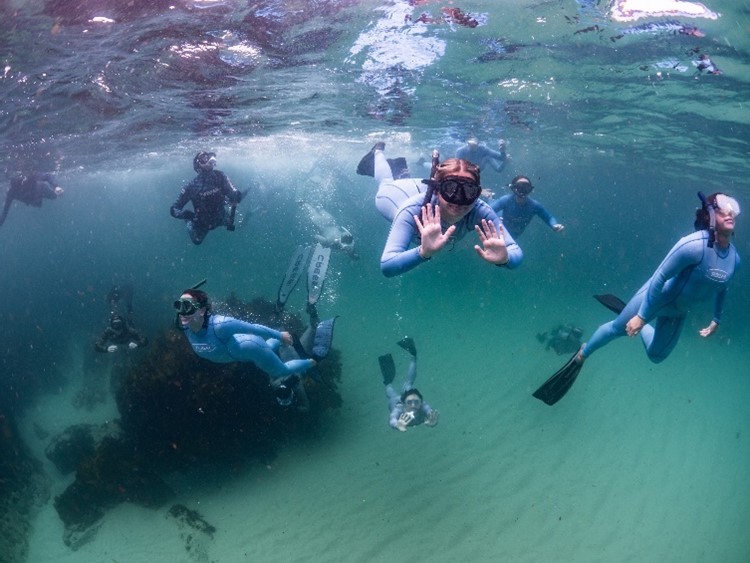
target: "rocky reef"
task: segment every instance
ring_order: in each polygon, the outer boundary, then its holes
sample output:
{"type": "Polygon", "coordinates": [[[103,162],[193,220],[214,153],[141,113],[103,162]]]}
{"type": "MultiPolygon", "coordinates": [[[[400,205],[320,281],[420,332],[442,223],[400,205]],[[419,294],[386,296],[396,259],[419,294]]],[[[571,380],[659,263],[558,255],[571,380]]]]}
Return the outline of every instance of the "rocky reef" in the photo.
{"type": "MultiPolygon", "coordinates": [[[[274,457],[280,444],[290,436],[313,436],[324,412],[342,405],[336,386],[341,376],[340,355],[335,349],[317,367],[314,376],[303,379],[310,405],[303,411],[292,406],[282,407],[277,401],[267,375],[250,363],[214,364],[196,356],[179,330],[170,328],[157,337],[139,362],[123,374],[115,394],[120,415],[119,432],[92,432],[100,437],[92,440],[91,433],[80,427],[68,432],[75,442],[67,448],[58,448],[58,457],[67,468],[76,464],[76,479],[55,501],[55,506],[66,527],[65,542],[74,549],[95,534],[97,524],[106,511],[121,502],[131,502],[154,509],[163,506],[174,495],[161,477],[167,472],[189,470],[203,464],[234,463],[252,460],[267,463],[274,457]]],[[[232,297],[222,306],[229,314],[271,326],[281,326],[293,332],[302,332],[302,321],[294,315],[277,316],[272,303],[262,300],[244,303],[232,297]]]]}

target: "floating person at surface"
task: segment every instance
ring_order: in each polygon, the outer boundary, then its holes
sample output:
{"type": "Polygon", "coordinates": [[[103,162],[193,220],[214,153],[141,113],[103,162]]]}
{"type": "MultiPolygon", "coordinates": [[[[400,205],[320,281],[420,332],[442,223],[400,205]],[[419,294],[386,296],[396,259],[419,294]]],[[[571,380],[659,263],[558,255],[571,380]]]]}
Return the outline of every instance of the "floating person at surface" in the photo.
{"type": "Polygon", "coordinates": [[[693,61],[693,64],[696,68],[696,75],[705,72],[706,74],[717,75],[723,74],[723,70],[719,69],[707,54],[704,53],[700,55],[698,60],[693,61]]]}
{"type": "Polygon", "coordinates": [[[740,257],[731,241],[740,207],[735,199],[722,193],[714,193],[707,198],[700,194],[702,206],[696,211],[695,232],[680,239],[670,251],[651,277],[627,304],[612,295],[596,296],[599,300],[618,315],[616,319],[600,326],[593,335],[567,363],[535,392],[534,396],[550,405],[558,401],[572,386],[585,360],[597,350],[622,335],[634,336],[640,334],[649,359],[656,364],[667,358],[677,344],[688,311],[698,303],[713,299],[713,317],[709,325],[698,332],[703,337],[711,336],[718,328],[721,321],[727,289],[740,263],[740,257]]]}
{"type": "Polygon", "coordinates": [[[216,153],[201,151],[194,157],[193,164],[197,177],[184,187],[180,192],[177,199],[170,209],[170,214],[174,217],[185,221],[189,235],[193,243],[197,245],[201,244],[209,231],[222,226],[231,231],[235,229],[234,221],[236,207],[242,199],[246,192],[241,192],[234,187],[228,177],[223,172],[214,169],[216,162],[216,153]],[[193,211],[183,209],[188,202],[192,203],[193,211]],[[230,209],[226,210],[229,203],[230,209]]]}
{"type": "Polygon", "coordinates": [[[431,180],[394,179],[383,151],[384,143],[377,143],[360,163],[360,167],[371,159],[374,178],[378,184],[376,206],[383,216],[392,222],[391,227],[381,259],[381,271],[388,277],[402,274],[427,261],[450,242],[461,239],[472,229],[478,234],[481,244],[474,247],[480,257],[491,264],[513,268],[520,264],[524,255],[510,234],[504,231],[501,221],[490,207],[478,198],[482,192],[479,169],[468,161],[453,158],[440,163],[437,151],[433,153],[433,172],[431,180]],[[418,246],[410,248],[413,241],[419,241],[418,246]]]}
{"type": "Polygon", "coordinates": [[[523,176],[516,176],[507,187],[514,193],[505,195],[489,204],[492,209],[502,217],[505,230],[515,238],[519,237],[523,232],[535,215],[540,217],[552,229],[556,232],[560,232],[565,228],[544,207],[540,202],[528,196],[534,188],[529,178],[523,176]]]}
{"type": "Polygon", "coordinates": [[[388,400],[389,418],[389,425],[393,428],[405,433],[407,428],[419,425],[423,423],[431,427],[437,425],[440,413],[425,402],[422,395],[414,386],[417,373],[417,351],[413,338],[407,337],[398,342],[398,345],[408,352],[411,356],[407,375],[400,394],[393,388],[392,383],[395,378],[395,364],[391,353],[379,357],[380,368],[386,390],[386,396],[388,400]]]}
{"type": "Polygon", "coordinates": [[[6,193],[4,205],[0,219],[0,226],[3,225],[8,215],[12,202],[17,200],[34,207],[41,207],[44,199],[48,199],[52,200],[63,195],[64,191],[57,183],[54,175],[50,173],[42,173],[37,172],[26,175],[22,174],[16,174],[10,180],[10,185],[6,193]]]}
{"type": "Polygon", "coordinates": [[[97,352],[108,353],[113,353],[119,350],[121,346],[126,346],[130,350],[145,347],[148,343],[148,339],[139,332],[129,320],[118,314],[112,314],[108,325],[102,334],[95,342],[95,348],[97,352]]]}
{"type": "Polygon", "coordinates": [[[295,346],[295,341],[290,333],[276,330],[262,325],[250,323],[227,316],[212,314],[208,294],[193,287],[183,291],[180,297],[174,304],[177,314],[178,327],[182,330],[197,355],[214,363],[251,362],[272,378],[278,378],[306,372],[315,366],[317,362],[328,354],[333,335],[334,318],[321,322],[315,329],[313,349],[313,357],[294,359],[284,362],[277,353],[282,344],[288,346],[295,346]]]}
{"type": "Polygon", "coordinates": [[[456,150],[455,157],[461,159],[471,162],[477,166],[482,171],[491,168],[499,173],[503,170],[507,157],[506,148],[507,144],[506,140],[502,138],[498,140],[499,151],[492,150],[483,143],[480,143],[476,137],[470,137],[463,146],[456,150]]]}
{"type": "Polygon", "coordinates": [[[356,249],[354,237],[350,231],[344,227],[340,226],[332,215],[326,210],[322,208],[313,206],[307,203],[302,203],[302,209],[316,229],[317,232],[315,236],[316,241],[325,247],[336,249],[340,250],[355,260],[360,259],[356,249]]]}
{"type": "Polygon", "coordinates": [[[654,35],[665,34],[682,35],[701,38],[705,36],[705,32],[692,25],[683,24],[676,20],[668,20],[664,21],[649,22],[624,29],[617,35],[609,38],[614,42],[628,35],[636,35],[645,34],[654,35]]]}

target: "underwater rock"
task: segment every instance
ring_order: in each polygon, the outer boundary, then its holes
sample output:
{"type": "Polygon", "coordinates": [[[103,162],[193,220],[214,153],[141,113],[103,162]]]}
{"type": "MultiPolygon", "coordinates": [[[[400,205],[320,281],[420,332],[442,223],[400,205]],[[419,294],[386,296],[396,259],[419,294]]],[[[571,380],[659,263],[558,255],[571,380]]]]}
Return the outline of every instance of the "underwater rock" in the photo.
{"type": "MultiPolygon", "coordinates": [[[[250,363],[216,364],[196,356],[181,331],[171,328],[157,338],[137,363],[124,373],[115,394],[120,417],[120,435],[105,435],[91,453],[78,463],[75,481],[55,500],[55,507],[65,526],[65,543],[75,550],[94,536],[99,522],[107,510],[122,502],[131,502],[151,508],[161,507],[174,494],[159,476],[166,472],[191,469],[200,464],[235,463],[254,458],[266,464],[274,458],[277,445],[291,435],[302,436],[313,434],[319,426],[322,413],[343,404],[336,385],[341,376],[340,353],[335,349],[315,368],[316,376],[303,378],[309,406],[306,411],[280,406],[266,374],[250,363]]],[[[269,326],[281,326],[282,317],[277,316],[274,302],[260,299],[245,303],[232,294],[226,303],[213,303],[217,311],[269,326]]],[[[300,317],[284,312],[282,327],[300,335],[303,327],[300,317]]],[[[179,517],[199,526],[202,519],[186,509],[173,509],[179,517]]],[[[79,438],[81,446],[91,446],[82,428],[70,433],[79,438]]],[[[214,528],[206,524],[202,531],[210,536],[214,528]]],[[[94,427],[94,442],[102,429],[94,427]]],[[[192,555],[198,548],[198,544],[191,544],[192,555]]]]}
{"type": "Polygon", "coordinates": [[[55,465],[60,472],[64,475],[74,471],[82,461],[93,453],[95,448],[95,443],[91,428],[93,425],[83,424],[73,426],[69,427],[62,433],[54,437],[45,449],[45,454],[55,465]]]}
{"type": "Polygon", "coordinates": [[[49,484],[42,472],[39,462],[33,458],[21,440],[14,421],[10,414],[10,410],[0,406],[0,561],[16,562],[25,561],[28,553],[28,540],[31,529],[31,523],[37,509],[48,501],[49,495],[49,484]]]}

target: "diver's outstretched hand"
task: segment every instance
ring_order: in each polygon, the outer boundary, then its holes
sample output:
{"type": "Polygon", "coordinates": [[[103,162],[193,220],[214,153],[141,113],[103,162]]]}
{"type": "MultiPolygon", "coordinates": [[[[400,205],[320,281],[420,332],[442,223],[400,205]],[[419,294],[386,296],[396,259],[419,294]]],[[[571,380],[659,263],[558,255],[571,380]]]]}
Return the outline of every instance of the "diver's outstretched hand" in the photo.
{"type": "Polygon", "coordinates": [[[402,432],[406,432],[408,424],[415,418],[414,414],[410,412],[403,412],[396,423],[396,429],[402,432]]]}
{"type": "Polygon", "coordinates": [[[432,410],[427,417],[424,423],[428,426],[433,427],[437,425],[439,420],[439,412],[436,410],[432,410]]]}
{"type": "Polygon", "coordinates": [[[421,237],[421,245],[419,251],[421,257],[427,259],[431,257],[444,247],[449,240],[456,228],[455,225],[451,225],[444,233],[442,232],[440,206],[429,203],[421,208],[421,221],[419,216],[415,215],[413,216],[421,237]]]}
{"type": "Polygon", "coordinates": [[[699,334],[703,337],[707,337],[711,335],[717,330],[719,326],[716,322],[712,320],[709,326],[699,330],[699,334]]]}
{"type": "Polygon", "coordinates": [[[504,230],[501,224],[498,230],[493,222],[482,219],[481,227],[476,224],[475,229],[479,237],[482,246],[478,245],[474,247],[478,254],[486,261],[497,265],[501,265],[507,263],[509,259],[504,236],[504,230]]]}

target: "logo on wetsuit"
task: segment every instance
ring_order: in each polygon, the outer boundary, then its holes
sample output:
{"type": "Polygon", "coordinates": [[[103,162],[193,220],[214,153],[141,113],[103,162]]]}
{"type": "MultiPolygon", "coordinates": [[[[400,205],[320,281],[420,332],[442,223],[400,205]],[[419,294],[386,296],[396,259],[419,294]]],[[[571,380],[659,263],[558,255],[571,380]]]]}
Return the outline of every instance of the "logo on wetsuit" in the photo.
{"type": "Polygon", "coordinates": [[[713,268],[706,271],[706,277],[712,281],[721,282],[721,283],[725,282],[729,279],[729,275],[726,271],[719,269],[713,268]]]}
{"type": "Polygon", "coordinates": [[[212,344],[207,344],[199,343],[201,344],[196,343],[191,345],[196,353],[196,354],[207,353],[211,352],[216,349],[216,346],[212,344]]]}

